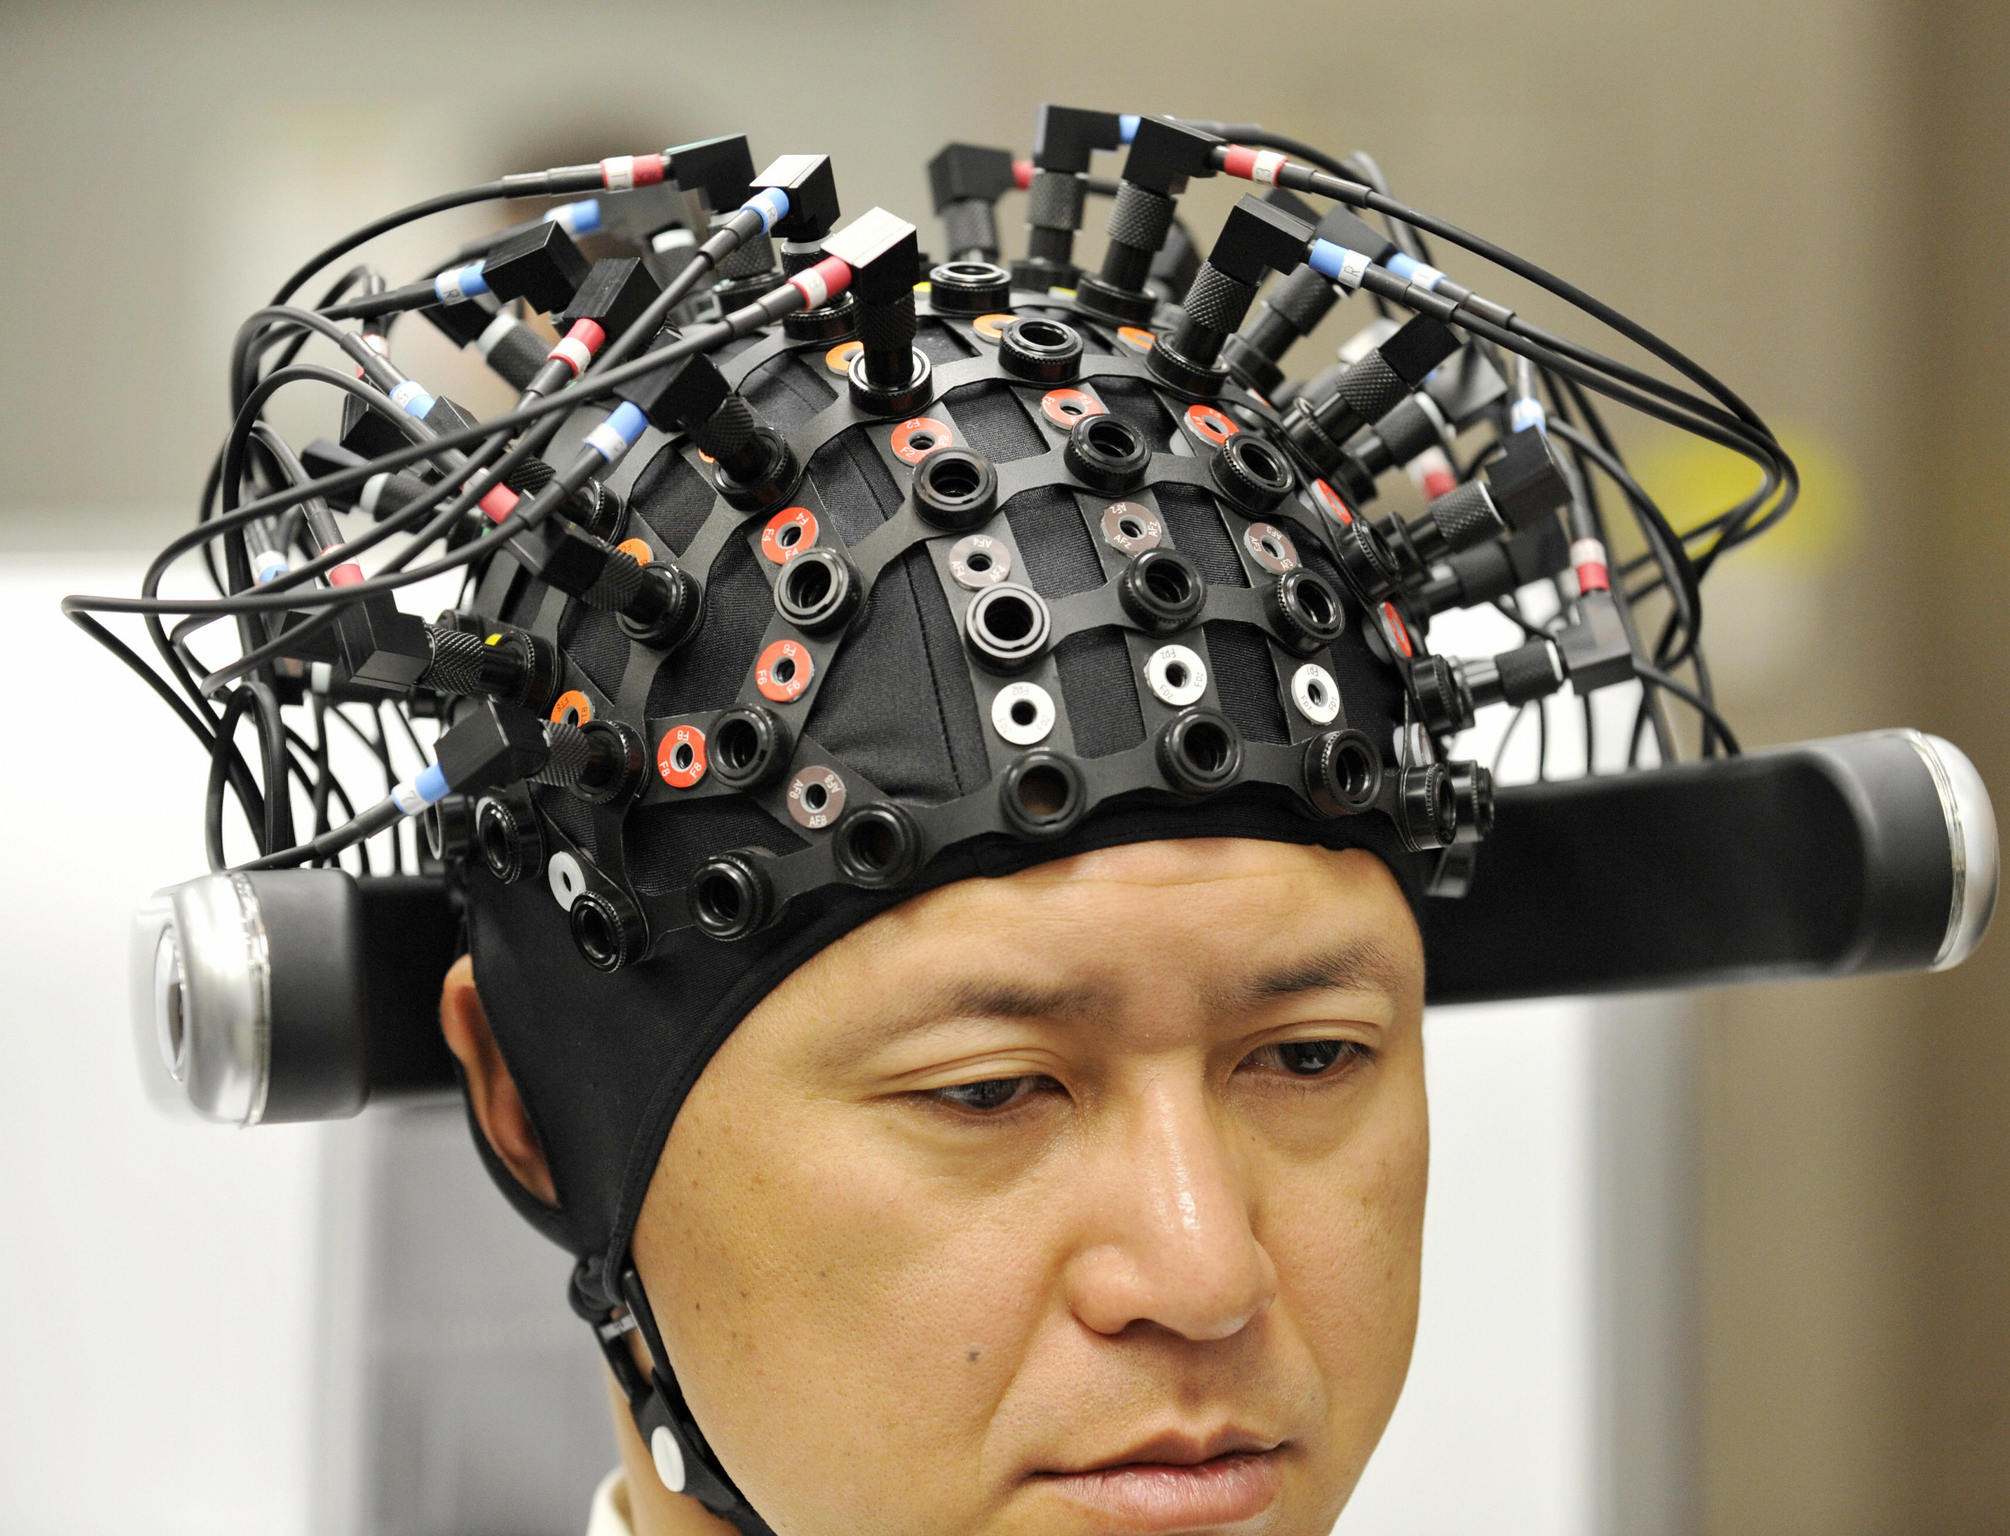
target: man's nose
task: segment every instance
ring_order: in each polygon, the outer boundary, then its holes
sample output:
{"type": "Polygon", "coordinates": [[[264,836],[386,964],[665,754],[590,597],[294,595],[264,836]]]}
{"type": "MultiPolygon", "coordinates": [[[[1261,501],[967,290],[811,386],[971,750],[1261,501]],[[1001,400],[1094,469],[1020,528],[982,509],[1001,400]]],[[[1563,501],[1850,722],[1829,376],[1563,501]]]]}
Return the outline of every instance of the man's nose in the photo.
{"type": "Polygon", "coordinates": [[[1163,1084],[1147,1094],[1124,1134],[1114,1136],[1085,1174],[1096,1181],[1096,1192],[1083,1202],[1088,1218],[1066,1276],[1070,1306],[1082,1323],[1099,1333],[1113,1336],[1138,1323],[1150,1323],[1190,1340],[1219,1340],[1236,1334],[1266,1310],[1277,1292],[1277,1269],[1253,1229],[1253,1190],[1197,1085],[1189,1092],[1163,1084]]]}

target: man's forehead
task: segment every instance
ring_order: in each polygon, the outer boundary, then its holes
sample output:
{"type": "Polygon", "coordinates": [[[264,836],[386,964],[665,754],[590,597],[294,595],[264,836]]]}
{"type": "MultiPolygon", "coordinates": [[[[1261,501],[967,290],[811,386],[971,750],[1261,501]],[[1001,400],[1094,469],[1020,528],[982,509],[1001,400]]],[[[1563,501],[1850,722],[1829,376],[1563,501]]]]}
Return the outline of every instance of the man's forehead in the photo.
{"type": "Polygon", "coordinates": [[[848,1025],[879,1038],[956,1018],[1066,1019],[1101,1014],[1153,999],[1204,1015],[1235,1015],[1296,994],[1334,990],[1410,1003],[1422,996],[1422,956],[1414,919],[1393,878],[1373,855],[1231,840],[1108,848],[1001,879],[971,879],[930,893],[856,929],[807,966],[803,991],[787,986],[831,1026],[848,1025]]]}
{"type": "MultiPolygon", "coordinates": [[[[1243,965],[1211,963],[1202,974],[1183,976],[1200,1012],[1235,1013],[1291,996],[1328,990],[1401,999],[1417,985],[1417,966],[1377,936],[1357,935],[1329,941],[1300,953],[1260,958],[1252,954],[1243,965]]],[[[1122,946],[1082,956],[1080,966],[1041,964],[1035,973],[1063,973],[1051,981],[1030,979],[1024,970],[1001,969],[987,961],[941,977],[916,992],[907,1011],[938,1016],[1061,1017],[1103,1011],[1148,988],[1152,977],[1124,964],[1122,946]]]]}
{"type": "Polygon", "coordinates": [[[826,1008],[816,1009],[818,1041],[841,1060],[963,1023],[1004,1020],[1049,1024],[1066,1029],[1127,1019],[1180,1030],[1238,1023],[1296,998],[1331,997],[1336,1008],[1392,1021],[1413,1011],[1421,1003],[1422,973],[1415,946],[1364,933],[1248,956],[1243,961],[1173,969],[1136,961],[1121,945],[1072,955],[1015,953],[1003,946],[965,956],[931,971],[898,966],[877,972],[869,985],[825,990],[826,1008]]]}

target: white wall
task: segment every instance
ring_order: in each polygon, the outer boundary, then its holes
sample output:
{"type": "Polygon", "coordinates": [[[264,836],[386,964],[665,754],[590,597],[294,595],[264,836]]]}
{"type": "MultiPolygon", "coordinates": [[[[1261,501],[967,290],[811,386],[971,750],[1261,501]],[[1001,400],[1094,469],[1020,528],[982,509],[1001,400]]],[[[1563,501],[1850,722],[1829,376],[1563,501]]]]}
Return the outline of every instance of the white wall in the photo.
{"type": "Polygon", "coordinates": [[[56,610],[64,592],[132,590],[140,565],[112,558],[85,564],[16,557],[0,561],[0,650],[21,675],[1,756],[0,969],[7,990],[0,1011],[0,1162],[8,1190],[0,1252],[0,1532],[22,1536],[216,1536],[217,1532],[306,1533],[316,1309],[316,1178],[326,1130],[286,1127],[246,1134],[168,1123],[142,1098],[127,1022],[125,941],[132,908],[154,888],[203,872],[198,808],[206,760],[164,708],[56,610]]]}
{"type": "Polygon", "coordinates": [[[1594,1009],[1582,1003],[1538,1003],[1436,1010],[1425,1026],[1432,1143],[1419,1332],[1409,1381],[1385,1438],[1339,1526],[1343,1536],[1590,1536],[1596,1503],[1594,1241],[1594,1009]]]}

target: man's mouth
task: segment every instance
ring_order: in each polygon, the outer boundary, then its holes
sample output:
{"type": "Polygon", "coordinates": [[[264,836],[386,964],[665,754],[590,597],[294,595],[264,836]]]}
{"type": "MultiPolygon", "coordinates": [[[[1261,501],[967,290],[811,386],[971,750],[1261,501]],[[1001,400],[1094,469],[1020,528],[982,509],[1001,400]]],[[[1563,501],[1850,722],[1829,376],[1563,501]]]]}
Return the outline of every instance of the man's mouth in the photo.
{"type": "Polygon", "coordinates": [[[1203,1437],[1177,1430],[1158,1435],[1114,1456],[1076,1469],[1038,1474],[1064,1499],[1125,1530],[1165,1533],[1206,1530],[1251,1519],[1269,1507],[1280,1491],[1282,1474],[1278,1455],[1282,1442],[1230,1427],[1203,1437]]]}

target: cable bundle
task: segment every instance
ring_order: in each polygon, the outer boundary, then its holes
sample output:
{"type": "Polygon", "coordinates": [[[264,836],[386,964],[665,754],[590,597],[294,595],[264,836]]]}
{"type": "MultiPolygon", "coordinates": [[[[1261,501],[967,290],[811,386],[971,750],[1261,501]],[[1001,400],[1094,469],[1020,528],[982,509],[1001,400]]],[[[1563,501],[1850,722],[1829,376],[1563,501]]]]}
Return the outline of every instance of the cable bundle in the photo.
{"type": "MultiPolygon", "coordinates": [[[[677,440],[740,516],[778,508],[802,476],[801,454],[705,359],[774,335],[803,359],[857,337],[846,375],[863,416],[920,416],[934,397],[925,363],[909,377],[916,271],[901,269],[899,221],[877,211],[852,226],[851,260],[826,253],[838,209],[828,159],[786,155],[757,178],[743,137],[501,179],[412,205],[319,251],[240,327],[229,356],[232,425],[203,490],[196,525],[160,551],[135,597],[71,597],[66,612],[143,676],[210,755],[207,849],[223,868],[225,803],[234,798],[267,868],[335,861],[416,813],[535,778],[550,751],[497,712],[522,709],[570,725],[581,715],[554,640],[476,603],[499,558],[614,620],[628,639],[674,653],[703,619],[706,578],[634,539],[617,468],[637,441],[677,440]],[[531,196],[570,199],[400,286],[357,263],[304,306],[298,292],[380,234],[455,207],[531,196]],[[414,311],[469,347],[520,391],[515,407],[479,422],[396,367],[389,336],[414,311]],[[338,439],[290,446],[267,417],[275,395],[307,389],[332,395],[342,411],[338,439]],[[332,732],[352,733],[384,769],[388,793],[372,804],[330,766],[332,732]],[[457,575],[464,595],[433,625],[396,607],[404,588],[457,575]],[[476,741],[456,783],[414,722],[466,723],[476,741]],[[163,598],[168,572],[197,556],[217,596],[163,598]],[[110,613],[141,616],[157,659],[151,664],[100,621],[110,613]],[[623,202],[675,191],[683,206],[624,218],[623,202]],[[219,624],[234,632],[235,656],[204,659],[219,624]],[[588,261],[573,233],[622,253],[588,261]],[[310,345],[341,353],[339,368],[304,358],[310,345]]],[[[1408,736],[1375,748],[1403,771],[1438,763],[1465,786],[1467,843],[1486,821],[1487,785],[1446,757],[1452,739],[1489,703],[1533,713],[1567,681],[1581,697],[1635,679],[1644,686],[1628,760],[1651,735],[1663,762],[1679,754],[1664,695],[1697,709],[1705,757],[1738,750],[1715,704],[1701,644],[1701,583],[1724,554],[1776,524],[1794,504],[1795,467],[1758,416],[1712,375],[1634,321],[1530,261],[1394,198],[1371,158],[1332,156],[1259,127],[1043,107],[1032,157],[951,144],[930,167],[954,258],[920,288],[926,310],[997,342],[997,321],[1019,319],[998,368],[1024,381],[1077,379],[1079,368],[1040,351],[1040,328],[1083,334],[1185,410],[1180,442],[1212,452],[1208,491],[1248,519],[1281,502],[1304,523],[1376,650],[1400,673],[1408,736]],[[1751,458],[1760,481],[1741,503],[1678,530],[1628,470],[1593,398],[1600,395],[1751,458]],[[1433,268],[1425,236],[1452,244],[1564,299],[1670,367],[1676,383],[1541,328],[1433,268]],[[1528,644],[1494,658],[1431,657],[1421,637],[1433,612],[1486,603],[1524,628],[1528,644]],[[1283,356],[1345,296],[1365,289],[1378,314],[1336,366],[1303,381],[1285,377],[1283,356]],[[1189,179],[1217,173],[1270,189],[1239,204],[1204,260],[1176,210],[1189,179]],[[991,204],[1014,187],[1029,193],[1030,251],[1006,278],[991,204]],[[1099,273],[1081,273],[1070,252],[1089,197],[1112,197],[1109,253],[1099,273]],[[1379,478],[1401,466],[1430,498],[1423,518],[1367,515],[1379,478]],[[1605,485],[1640,531],[1647,552],[1613,571],[1605,485]],[[1556,590],[1555,618],[1532,624],[1514,595],[1536,581],[1556,590]],[[1127,150],[1117,182],[1087,175],[1094,153],[1127,150]]],[[[1066,446],[1067,483],[1120,486],[1088,437],[1066,446]]],[[[1304,615],[1273,602],[1272,640],[1288,648],[1304,615]]],[[[1435,889],[1456,891],[1471,852],[1444,860],[1435,889]]],[[[1293,588],[1320,603],[1316,570],[1293,588]]],[[[930,474],[953,480],[953,453],[930,474]]]]}

